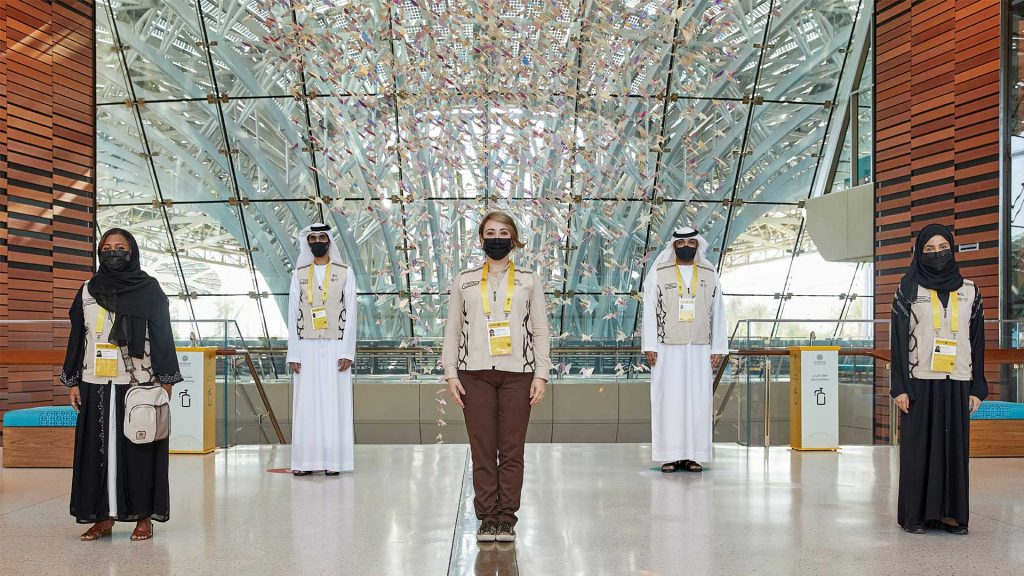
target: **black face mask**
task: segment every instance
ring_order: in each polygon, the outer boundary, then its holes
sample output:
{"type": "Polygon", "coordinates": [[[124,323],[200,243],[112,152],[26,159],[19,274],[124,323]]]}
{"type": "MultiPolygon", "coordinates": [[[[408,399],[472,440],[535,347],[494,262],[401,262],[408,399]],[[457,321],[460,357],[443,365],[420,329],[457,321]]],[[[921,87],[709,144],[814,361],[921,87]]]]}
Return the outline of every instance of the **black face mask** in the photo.
{"type": "Polygon", "coordinates": [[[513,248],[512,240],[509,238],[485,238],[483,242],[483,249],[486,255],[493,260],[501,260],[510,253],[513,248]]]}
{"type": "Polygon", "coordinates": [[[678,259],[684,262],[688,262],[693,261],[697,253],[697,248],[688,246],[682,246],[678,247],[675,247],[675,253],[678,259]]]}
{"type": "Polygon", "coordinates": [[[953,256],[951,250],[947,249],[935,252],[928,252],[921,254],[921,261],[923,265],[935,272],[940,272],[946,269],[953,261],[953,256]]]}
{"type": "Polygon", "coordinates": [[[112,271],[123,271],[127,269],[131,261],[131,255],[129,251],[120,249],[110,250],[100,252],[99,257],[99,261],[102,266],[112,271]]]}
{"type": "Polygon", "coordinates": [[[328,253],[329,246],[329,242],[309,242],[309,246],[312,252],[315,257],[322,257],[328,253]]]}

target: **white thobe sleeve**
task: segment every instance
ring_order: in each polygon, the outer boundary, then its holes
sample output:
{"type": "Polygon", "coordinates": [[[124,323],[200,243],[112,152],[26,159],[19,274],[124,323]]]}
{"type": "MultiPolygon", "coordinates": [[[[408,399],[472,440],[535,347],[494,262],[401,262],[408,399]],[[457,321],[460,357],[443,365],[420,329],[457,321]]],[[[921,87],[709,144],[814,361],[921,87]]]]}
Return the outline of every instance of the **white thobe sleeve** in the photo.
{"type": "Polygon", "coordinates": [[[298,349],[299,340],[297,328],[297,323],[300,295],[299,283],[296,274],[292,272],[292,279],[289,293],[288,314],[288,348],[286,362],[300,362],[300,357],[298,349]]]}
{"type": "Polygon", "coordinates": [[[656,271],[652,265],[652,269],[645,279],[643,291],[643,313],[641,333],[642,337],[642,352],[657,352],[657,309],[658,291],[656,271]]]}
{"type": "Polygon", "coordinates": [[[354,361],[355,357],[357,335],[358,319],[357,315],[358,305],[355,282],[355,273],[350,269],[344,290],[344,300],[346,311],[345,331],[342,340],[342,345],[341,358],[354,361]]]}
{"type": "Polygon", "coordinates": [[[729,349],[727,320],[725,313],[724,298],[722,294],[722,288],[719,283],[713,298],[712,311],[712,325],[711,334],[712,354],[729,354],[729,349]]]}

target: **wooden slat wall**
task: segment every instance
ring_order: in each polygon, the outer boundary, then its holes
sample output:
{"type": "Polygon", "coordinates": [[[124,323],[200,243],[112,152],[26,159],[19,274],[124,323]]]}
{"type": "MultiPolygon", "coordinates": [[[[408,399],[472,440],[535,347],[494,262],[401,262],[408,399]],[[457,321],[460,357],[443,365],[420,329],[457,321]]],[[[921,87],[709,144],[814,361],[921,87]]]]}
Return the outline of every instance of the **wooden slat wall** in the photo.
{"type": "MultiPolygon", "coordinates": [[[[0,204],[0,320],[41,320],[64,319],[76,291],[91,274],[94,248],[95,190],[94,6],[91,0],[10,0],[0,3],[0,39],[5,57],[0,59],[0,186],[3,199],[0,204]]],[[[66,389],[59,383],[59,369],[47,367],[0,367],[0,416],[10,409],[66,402],[66,389]]],[[[64,348],[68,329],[42,323],[31,325],[0,325],[0,348],[64,348]]]]}
{"type": "MultiPolygon", "coordinates": [[[[931,221],[953,226],[959,244],[979,243],[979,250],[956,254],[964,275],[980,285],[988,318],[996,318],[999,310],[999,192],[1000,2],[996,0],[877,0],[875,16],[875,172],[876,178],[875,257],[876,318],[889,318],[893,292],[909,262],[913,234],[931,221]]],[[[875,411],[875,442],[889,441],[888,380],[880,380],[875,411]]],[[[990,398],[1000,397],[999,371],[989,374],[990,398]]],[[[884,349],[889,339],[886,328],[876,333],[877,346],[884,349]]],[[[997,329],[993,327],[988,334],[988,346],[998,345],[997,329]]]]}

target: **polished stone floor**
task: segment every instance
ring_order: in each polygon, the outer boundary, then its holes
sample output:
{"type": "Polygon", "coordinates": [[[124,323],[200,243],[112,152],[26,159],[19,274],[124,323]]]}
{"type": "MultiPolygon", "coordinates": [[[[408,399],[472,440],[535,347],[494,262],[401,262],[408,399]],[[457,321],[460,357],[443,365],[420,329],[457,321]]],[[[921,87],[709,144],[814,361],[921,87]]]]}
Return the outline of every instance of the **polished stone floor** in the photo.
{"type": "Polygon", "coordinates": [[[205,456],[172,456],[172,517],[149,542],[130,543],[131,525],[118,525],[113,539],[83,544],[76,539],[82,529],[68,515],[69,470],[0,469],[0,571],[1,575],[86,574],[261,574],[430,575],[461,574],[563,575],[802,574],[815,575],[1024,574],[1024,460],[1002,459],[973,460],[971,535],[962,537],[939,533],[912,537],[895,524],[896,449],[886,447],[850,447],[839,453],[796,453],[784,448],[750,449],[730,444],[716,445],[716,460],[704,473],[664,475],[650,469],[649,446],[633,444],[554,444],[527,446],[526,481],[517,544],[476,544],[467,446],[357,446],[357,472],[334,478],[315,476],[299,479],[266,470],[288,465],[288,447],[240,447],[205,456]]]}

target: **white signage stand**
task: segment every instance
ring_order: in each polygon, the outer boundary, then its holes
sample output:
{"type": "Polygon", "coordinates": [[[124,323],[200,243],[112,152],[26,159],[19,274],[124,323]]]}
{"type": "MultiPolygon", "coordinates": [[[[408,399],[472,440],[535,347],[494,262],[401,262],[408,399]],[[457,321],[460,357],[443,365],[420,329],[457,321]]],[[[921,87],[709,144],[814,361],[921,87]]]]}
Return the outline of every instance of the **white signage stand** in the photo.
{"type": "Polygon", "coordinates": [[[204,348],[179,347],[177,351],[179,367],[184,380],[174,386],[170,400],[171,408],[171,429],[169,441],[169,452],[174,453],[207,453],[215,450],[215,382],[216,348],[204,348]]]}
{"type": "Polygon", "coordinates": [[[838,347],[792,347],[790,351],[790,375],[791,379],[790,416],[791,445],[794,450],[837,450],[839,445],[838,378],[838,347]]]}

